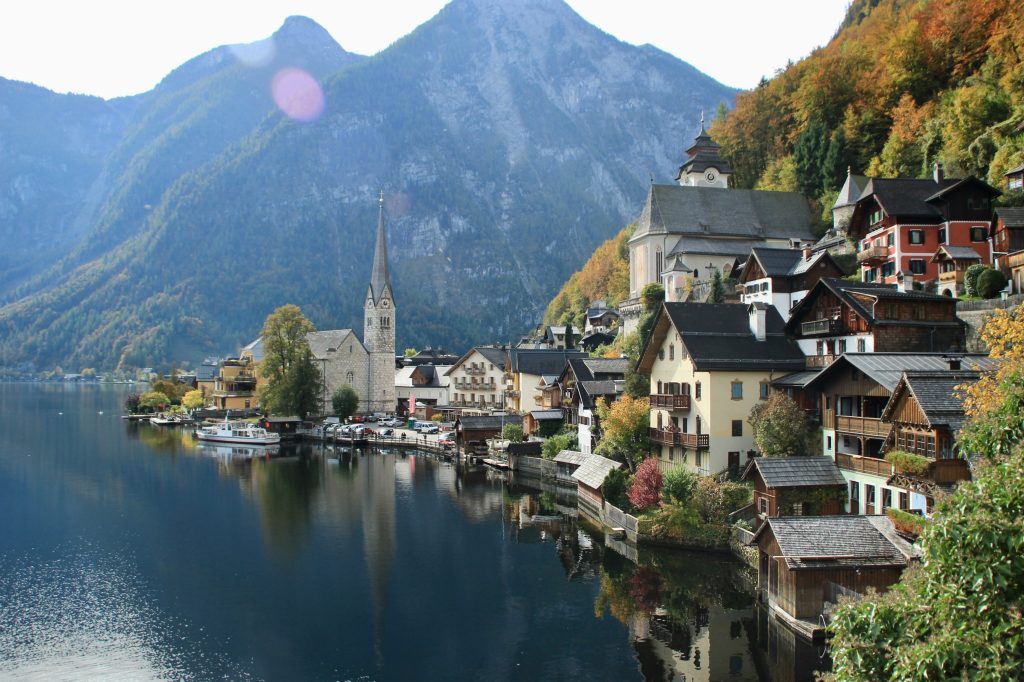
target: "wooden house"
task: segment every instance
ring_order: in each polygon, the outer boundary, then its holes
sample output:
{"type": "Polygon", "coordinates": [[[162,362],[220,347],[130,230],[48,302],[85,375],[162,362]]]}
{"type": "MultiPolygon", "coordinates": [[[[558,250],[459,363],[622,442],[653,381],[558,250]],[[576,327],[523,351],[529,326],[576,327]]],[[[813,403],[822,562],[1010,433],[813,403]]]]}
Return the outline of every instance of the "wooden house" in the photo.
{"type": "Polygon", "coordinates": [[[804,456],[800,457],[756,457],[749,462],[742,475],[742,480],[752,482],[754,486],[753,498],[758,528],[767,518],[782,516],[807,516],[844,514],[843,505],[845,497],[846,481],[832,458],[819,456],[804,456]]]}
{"type": "Polygon", "coordinates": [[[993,227],[993,248],[998,267],[1007,275],[1012,284],[1012,292],[1017,294],[1024,293],[1024,207],[1000,207],[995,210],[995,219],[993,227]]]}
{"type": "Polygon", "coordinates": [[[828,602],[835,603],[839,596],[862,595],[870,588],[883,592],[897,582],[910,560],[910,549],[900,550],[894,532],[883,532],[885,525],[892,526],[886,517],[871,519],[861,516],[769,517],[754,535],[753,544],[757,544],[759,556],[758,590],[766,596],[770,606],[791,620],[818,621],[828,602]]]}
{"type": "Polygon", "coordinates": [[[570,476],[577,482],[578,501],[581,509],[588,512],[596,518],[600,519],[604,504],[603,494],[601,488],[607,475],[612,471],[622,468],[624,464],[591,453],[570,476]]]}
{"type": "Polygon", "coordinates": [[[784,320],[788,319],[791,310],[819,280],[825,277],[840,278],[846,274],[835,262],[827,251],[813,252],[808,245],[802,249],[783,249],[759,247],[753,249],[739,272],[737,289],[740,293],[740,302],[747,304],[761,302],[775,306],[784,320]]]}
{"type": "Polygon", "coordinates": [[[967,269],[973,265],[981,263],[982,259],[975,249],[965,246],[951,246],[941,245],[930,260],[938,266],[938,279],[937,290],[938,294],[954,298],[964,293],[964,279],[967,269]]]}
{"type": "Polygon", "coordinates": [[[572,358],[567,363],[557,382],[562,389],[562,399],[561,404],[566,424],[576,425],[579,447],[583,453],[589,454],[595,446],[600,427],[596,409],[598,400],[605,400],[610,404],[618,399],[624,389],[624,377],[629,361],[623,358],[610,359],[600,358],[572,358]]]}
{"type": "Polygon", "coordinates": [[[515,415],[492,415],[476,416],[460,415],[454,424],[458,440],[462,448],[467,451],[485,445],[486,439],[499,438],[505,425],[513,424],[523,426],[523,420],[521,416],[515,415]]]}
{"type": "Polygon", "coordinates": [[[561,450],[555,458],[557,472],[556,477],[559,482],[576,484],[573,475],[590,455],[579,451],[568,450],[561,450]]]}

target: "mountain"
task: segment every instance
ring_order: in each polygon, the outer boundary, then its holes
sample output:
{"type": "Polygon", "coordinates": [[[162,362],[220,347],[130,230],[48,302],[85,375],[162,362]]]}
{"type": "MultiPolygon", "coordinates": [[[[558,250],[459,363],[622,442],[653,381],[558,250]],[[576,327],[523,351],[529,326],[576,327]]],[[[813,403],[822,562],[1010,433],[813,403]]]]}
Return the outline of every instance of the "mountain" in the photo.
{"type": "Polygon", "coordinates": [[[287,301],[298,304],[318,328],[360,327],[362,298],[368,280],[378,190],[385,192],[400,347],[426,345],[456,347],[508,338],[538,319],[549,296],[598,244],[637,212],[652,173],[666,174],[677,166],[701,112],[731,101],[734,92],[673,57],[648,46],[631,47],[589,25],[562,2],[544,1],[455,0],[430,21],[373,58],[352,60],[317,78],[324,92],[324,114],[311,121],[295,121],[269,107],[219,136],[218,119],[234,111],[226,91],[252,72],[236,64],[218,68],[208,58],[185,66],[146,96],[149,115],[138,115],[106,167],[111,189],[90,230],[63,261],[25,285],[0,310],[0,365],[131,366],[190,358],[252,339],[268,312],[287,301]]]}

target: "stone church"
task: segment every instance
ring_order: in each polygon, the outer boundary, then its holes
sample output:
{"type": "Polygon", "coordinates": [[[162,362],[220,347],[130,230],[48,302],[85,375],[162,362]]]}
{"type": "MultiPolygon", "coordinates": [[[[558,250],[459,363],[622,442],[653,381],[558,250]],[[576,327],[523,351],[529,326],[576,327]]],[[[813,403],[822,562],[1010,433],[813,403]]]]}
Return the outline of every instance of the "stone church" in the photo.
{"type": "Polygon", "coordinates": [[[313,332],[307,335],[311,350],[324,375],[324,414],[332,414],[331,399],[334,391],[346,384],[352,386],[360,396],[359,413],[392,413],[396,410],[395,373],[395,358],[396,336],[395,327],[396,307],[389,275],[387,247],[384,219],[384,199],[381,193],[375,249],[370,280],[364,303],[364,334],[361,342],[352,329],[343,329],[313,332]]]}
{"type": "Polygon", "coordinates": [[[628,333],[636,328],[643,307],[638,298],[646,285],[657,282],[663,284],[667,301],[684,301],[717,270],[728,276],[737,262],[744,263],[754,247],[797,248],[814,242],[812,231],[814,223],[807,200],[799,193],[729,188],[731,168],[719,151],[719,146],[706,132],[702,115],[700,130],[675,178],[676,184],[652,184],[629,244],[630,298],[620,304],[624,331],[628,333]]]}

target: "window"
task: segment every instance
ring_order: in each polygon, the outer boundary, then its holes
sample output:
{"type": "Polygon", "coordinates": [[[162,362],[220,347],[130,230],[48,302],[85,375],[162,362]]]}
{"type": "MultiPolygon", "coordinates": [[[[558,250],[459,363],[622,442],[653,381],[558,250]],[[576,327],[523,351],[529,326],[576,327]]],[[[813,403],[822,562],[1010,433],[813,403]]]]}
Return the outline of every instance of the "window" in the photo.
{"type": "Polygon", "coordinates": [[[876,489],[874,485],[866,484],[865,487],[865,500],[866,506],[871,507],[871,513],[875,513],[874,507],[876,502],[876,489]]]}
{"type": "Polygon", "coordinates": [[[837,344],[837,354],[844,354],[847,350],[847,341],[844,339],[840,339],[837,344]]]}
{"type": "Polygon", "coordinates": [[[832,450],[832,436],[827,436],[826,439],[826,449],[830,451],[832,450]]]}
{"type": "Polygon", "coordinates": [[[882,277],[888,277],[893,275],[895,271],[895,262],[889,261],[883,264],[881,273],[882,277]]]}
{"type": "Polygon", "coordinates": [[[882,488],[882,512],[891,507],[892,505],[892,490],[888,488],[882,488]]]}
{"type": "Polygon", "coordinates": [[[351,385],[354,381],[354,374],[351,370],[346,373],[346,383],[350,384],[351,385]]]}
{"type": "Polygon", "coordinates": [[[866,352],[866,341],[862,337],[857,340],[857,352],[861,353],[866,352]]]}
{"type": "Polygon", "coordinates": [[[675,360],[674,344],[670,344],[669,349],[669,360],[675,360]]]}
{"type": "Polygon", "coordinates": [[[910,230],[908,234],[908,240],[910,244],[924,244],[924,230],[910,230]]]}
{"type": "Polygon", "coordinates": [[[661,349],[660,349],[658,354],[659,360],[664,360],[665,358],[665,353],[663,348],[661,349]]]}
{"type": "Polygon", "coordinates": [[[970,238],[972,242],[984,242],[987,236],[987,231],[985,227],[978,226],[970,228],[970,238]]]}
{"type": "Polygon", "coordinates": [[[850,481],[850,493],[849,497],[850,513],[855,514],[859,514],[860,506],[860,483],[856,481],[850,481]]]}
{"type": "Polygon", "coordinates": [[[909,510],[909,498],[907,492],[899,492],[899,508],[902,510],[909,510]]]}
{"type": "Polygon", "coordinates": [[[702,393],[701,386],[701,381],[700,383],[699,381],[695,383],[695,399],[700,401],[702,393]]]}
{"type": "MultiPolygon", "coordinates": [[[[887,238],[886,240],[887,246],[893,246],[895,243],[895,233],[891,232],[887,234],[887,238]]],[[[912,240],[911,243],[915,243],[912,240]]]]}
{"type": "Polygon", "coordinates": [[[762,514],[768,514],[768,500],[761,496],[758,500],[759,512],[762,514]]]}
{"type": "Polygon", "coordinates": [[[732,437],[742,437],[742,420],[732,420],[732,437]]]}
{"type": "Polygon", "coordinates": [[[938,234],[938,238],[939,244],[946,244],[946,228],[944,227],[939,229],[938,234]]]}
{"type": "Polygon", "coordinates": [[[910,259],[909,264],[909,269],[912,274],[919,275],[926,273],[926,261],[923,259],[910,259]]]}
{"type": "Polygon", "coordinates": [[[759,385],[759,399],[766,400],[769,396],[770,386],[768,382],[762,381],[759,385]]]}
{"type": "Polygon", "coordinates": [[[742,382],[738,381],[733,381],[731,384],[731,399],[736,400],[741,400],[743,397],[743,386],[742,382]]]}
{"type": "Polygon", "coordinates": [[[876,269],[874,268],[869,268],[865,273],[865,282],[874,282],[877,276],[876,269]]]}

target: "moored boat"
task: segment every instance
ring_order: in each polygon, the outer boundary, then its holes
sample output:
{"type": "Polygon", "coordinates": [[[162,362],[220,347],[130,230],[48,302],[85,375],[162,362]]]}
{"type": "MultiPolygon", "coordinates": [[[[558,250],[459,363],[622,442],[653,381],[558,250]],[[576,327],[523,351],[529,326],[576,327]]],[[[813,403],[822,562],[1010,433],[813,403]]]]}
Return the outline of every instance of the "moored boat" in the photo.
{"type": "Polygon", "coordinates": [[[281,435],[268,431],[262,427],[246,422],[237,421],[231,422],[226,416],[224,422],[213,425],[203,427],[196,431],[196,437],[201,441],[239,444],[244,445],[262,445],[279,444],[281,435]]]}

